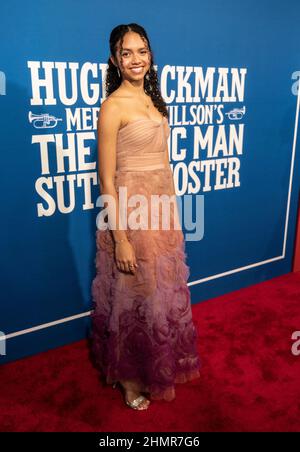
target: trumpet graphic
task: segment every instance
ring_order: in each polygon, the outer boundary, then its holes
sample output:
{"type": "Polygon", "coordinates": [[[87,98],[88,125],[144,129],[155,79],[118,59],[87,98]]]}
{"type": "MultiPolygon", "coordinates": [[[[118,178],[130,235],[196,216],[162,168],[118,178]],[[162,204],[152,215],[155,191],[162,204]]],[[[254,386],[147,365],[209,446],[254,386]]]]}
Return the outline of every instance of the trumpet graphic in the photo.
{"type": "Polygon", "coordinates": [[[245,113],[246,109],[245,105],[243,108],[235,108],[224,114],[228,115],[228,118],[232,120],[238,120],[242,118],[245,113]]]}
{"type": "Polygon", "coordinates": [[[28,118],[30,123],[32,122],[34,127],[37,128],[51,128],[56,127],[58,121],[62,121],[62,119],[60,118],[56,118],[53,116],[46,113],[39,115],[34,114],[30,111],[28,115],[28,118]]]}

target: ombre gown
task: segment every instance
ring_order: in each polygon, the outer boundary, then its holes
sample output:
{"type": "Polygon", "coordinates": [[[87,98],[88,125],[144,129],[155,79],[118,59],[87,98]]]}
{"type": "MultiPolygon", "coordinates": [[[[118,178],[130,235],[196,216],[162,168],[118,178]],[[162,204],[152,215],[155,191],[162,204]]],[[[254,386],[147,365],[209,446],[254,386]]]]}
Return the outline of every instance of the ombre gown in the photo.
{"type": "MultiPolygon", "coordinates": [[[[108,385],[120,380],[132,379],[138,382],[152,400],[163,399],[169,401],[175,398],[175,383],[183,383],[200,376],[200,360],[197,349],[198,341],[198,333],[192,318],[190,292],[187,283],[190,272],[186,263],[185,244],[182,230],[173,226],[178,218],[178,209],[170,209],[170,230],[162,230],[160,217],[159,229],[127,229],[125,232],[135,251],[138,267],[134,274],[123,272],[117,268],[114,255],[114,240],[110,229],[96,231],[96,275],[92,283],[92,295],[93,303],[91,336],[92,350],[95,363],[108,385]]],[[[144,118],[132,121],[119,130],[117,142],[117,167],[115,177],[115,186],[118,193],[123,186],[127,189],[127,200],[133,194],[143,194],[150,203],[151,194],[175,196],[172,171],[170,165],[166,165],[165,152],[170,130],[167,118],[163,117],[161,121],[144,118]]],[[[127,220],[132,210],[138,207],[127,208],[127,220]]]]}

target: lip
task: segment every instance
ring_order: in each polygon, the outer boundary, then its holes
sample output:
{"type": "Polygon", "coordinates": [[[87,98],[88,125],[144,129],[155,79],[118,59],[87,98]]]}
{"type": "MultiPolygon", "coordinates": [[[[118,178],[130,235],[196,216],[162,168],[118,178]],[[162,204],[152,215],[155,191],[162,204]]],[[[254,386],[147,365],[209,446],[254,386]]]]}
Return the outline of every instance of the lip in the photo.
{"type": "Polygon", "coordinates": [[[137,75],[135,76],[143,75],[144,73],[144,69],[141,65],[141,67],[137,67],[133,68],[130,69],[132,74],[137,75]]]}

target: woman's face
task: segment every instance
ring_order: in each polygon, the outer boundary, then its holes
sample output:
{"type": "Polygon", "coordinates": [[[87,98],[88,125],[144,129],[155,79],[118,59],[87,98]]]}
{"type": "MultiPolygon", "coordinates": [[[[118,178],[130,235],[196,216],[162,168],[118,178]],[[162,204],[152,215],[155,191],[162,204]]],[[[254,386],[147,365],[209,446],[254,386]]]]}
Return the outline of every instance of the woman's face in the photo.
{"type": "Polygon", "coordinates": [[[121,73],[123,79],[133,80],[131,81],[143,79],[150,67],[151,61],[151,54],[148,48],[146,41],[144,42],[140,35],[134,32],[128,32],[124,35],[123,42],[123,47],[121,50],[118,43],[117,58],[117,64],[121,73]]]}

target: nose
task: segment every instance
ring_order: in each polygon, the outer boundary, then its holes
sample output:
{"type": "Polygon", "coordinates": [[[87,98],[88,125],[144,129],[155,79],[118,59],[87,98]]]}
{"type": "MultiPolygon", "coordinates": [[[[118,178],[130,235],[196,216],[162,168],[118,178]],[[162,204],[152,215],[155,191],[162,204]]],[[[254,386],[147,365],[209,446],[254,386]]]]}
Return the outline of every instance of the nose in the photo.
{"type": "Polygon", "coordinates": [[[132,62],[138,64],[140,63],[140,60],[138,55],[133,54],[133,58],[132,62]]]}

